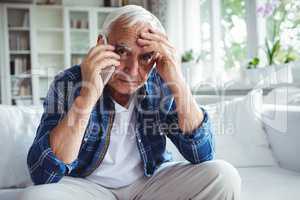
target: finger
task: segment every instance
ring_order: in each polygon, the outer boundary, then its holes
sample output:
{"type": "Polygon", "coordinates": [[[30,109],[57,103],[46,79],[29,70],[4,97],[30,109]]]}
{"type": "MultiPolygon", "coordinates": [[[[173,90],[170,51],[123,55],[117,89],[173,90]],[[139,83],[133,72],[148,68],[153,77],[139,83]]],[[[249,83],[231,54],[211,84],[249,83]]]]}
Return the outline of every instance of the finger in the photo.
{"type": "Polygon", "coordinates": [[[157,43],[156,41],[150,40],[138,39],[138,41],[137,41],[140,46],[143,47],[152,45],[152,47],[146,50],[152,49],[153,47],[157,48],[152,50],[157,51],[162,48],[168,49],[172,49],[173,51],[174,47],[167,41],[165,42],[161,42],[157,43]]]}
{"type": "Polygon", "coordinates": [[[169,42],[169,41],[162,37],[158,35],[151,33],[143,33],[141,34],[142,38],[140,39],[150,40],[158,42],[161,44],[165,44],[166,46],[171,47],[170,43],[169,42]]]}
{"type": "Polygon", "coordinates": [[[148,33],[147,32],[149,33],[150,31],[149,27],[143,27],[145,28],[141,29],[140,34],[144,32],[148,33]]]}
{"type": "Polygon", "coordinates": [[[151,33],[143,32],[140,34],[142,39],[151,40],[157,41],[158,42],[162,42],[163,38],[158,35],[151,33]]]}
{"type": "Polygon", "coordinates": [[[158,53],[157,51],[154,56],[154,60],[155,60],[159,59],[160,55],[159,51],[158,53]]]}
{"type": "Polygon", "coordinates": [[[167,47],[171,49],[175,49],[174,48],[171,43],[167,40],[165,40],[161,43],[163,44],[167,47]]]}
{"type": "Polygon", "coordinates": [[[98,53],[103,50],[109,50],[113,51],[115,49],[114,46],[108,45],[97,45],[93,47],[89,50],[89,51],[87,55],[87,56],[91,57],[95,54],[98,53]]]}
{"type": "Polygon", "coordinates": [[[139,38],[137,41],[138,45],[142,46],[151,45],[152,43],[152,41],[139,38]]]}
{"type": "Polygon", "coordinates": [[[98,44],[100,45],[97,44],[96,46],[92,48],[88,54],[89,57],[91,58],[97,54],[98,54],[102,51],[114,51],[115,49],[115,47],[111,45],[105,45],[101,44],[103,45],[98,44]]]}
{"type": "Polygon", "coordinates": [[[164,38],[168,40],[168,39],[167,35],[163,33],[157,29],[150,27],[149,30],[150,33],[154,33],[159,35],[164,38]]]}
{"type": "Polygon", "coordinates": [[[151,27],[147,27],[147,28],[142,29],[141,33],[146,33],[155,34],[161,37],[166,40],[168,40],[168,38],[166,34],[164,33],[163,33],[157,29],[151,27]]]}
{"type": "Polygon", "coordinates": [[[119,66],[120,64],[120,62],[114,59],[109,58],[105,58],[107,59],[104,59],[100,61],[99,60],[96,64],[97,68],[101,69],[102,70],[113,65],[115,66],[119,66]]]}
{"type": "Polygon", "coordinates": [[[102,51],[98,54],[94,55],[91,59],[95,60],[97,62],[99,60],[107,58],[113,58],[117,60],[121,59],[120,58],[120,56],[114,52],[112,51],[102,51]]]}
{"type": "Polygon", "coordinates": [[[152,42],[152,44],[145,46],[142,47],[142,51],[145,52],[150,52],[154,51],[155,52],[159,52],[160,51],[156,44],[153,44],[152,42]]]}

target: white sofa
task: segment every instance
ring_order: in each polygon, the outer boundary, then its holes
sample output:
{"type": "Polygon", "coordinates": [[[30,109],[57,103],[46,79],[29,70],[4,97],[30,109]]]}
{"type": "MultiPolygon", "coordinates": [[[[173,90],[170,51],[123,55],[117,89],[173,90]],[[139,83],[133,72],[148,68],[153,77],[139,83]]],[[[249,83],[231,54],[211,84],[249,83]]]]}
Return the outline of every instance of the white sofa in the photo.
{"type": "MultiPolygon", "coordinates": [[[[214,123],[216,143],[216,151],[217,158],[227,160],[238,168],[242,178],[242,200],[295,200],[300,199],[300,173],[294,171],[290,171],[279,167],[270,148],[262,123],[259,119],[260,115],[261,93],[257,92],[242,98],[235,99],[231,101],[208,105],[206,107],[214,123]]],[[[42,111],[41,107],[21,107],[0,105],[0,148],[1,152],[0,163],[0,191],[0,200],[12,200],[17,199],[21,189],[31,184],[26,164],[26,155],[29,147],[33,140],[37,126],[39,122],[42,111]]],[[[174,158],[177,160],[183,159],[172,144],[168,142],[168,149],[173,152],[174,158]]],[[[197,101],[201,102],[203,100],[200,96],[197,101]]]]}

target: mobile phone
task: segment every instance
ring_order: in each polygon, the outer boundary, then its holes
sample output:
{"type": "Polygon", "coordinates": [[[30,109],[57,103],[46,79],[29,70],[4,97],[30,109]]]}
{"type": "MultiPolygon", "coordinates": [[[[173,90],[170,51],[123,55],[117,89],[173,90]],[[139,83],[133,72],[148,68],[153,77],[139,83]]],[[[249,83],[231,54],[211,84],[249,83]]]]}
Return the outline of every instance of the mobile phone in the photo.
{"type": "MultiPolygon", "coordinates": [[[[116,68],[114,65],[110,65],[112,66],[109,66],[103,69],[102,70],[100,73],[101,77],[103,81],[103,83],[105,86],[113,74],[116,68]]],[[[106,34],[101,34],[103,39],[104,39],[104,43],[105,45],[108,44],[107,39],[105,35],[106,34]]]]}

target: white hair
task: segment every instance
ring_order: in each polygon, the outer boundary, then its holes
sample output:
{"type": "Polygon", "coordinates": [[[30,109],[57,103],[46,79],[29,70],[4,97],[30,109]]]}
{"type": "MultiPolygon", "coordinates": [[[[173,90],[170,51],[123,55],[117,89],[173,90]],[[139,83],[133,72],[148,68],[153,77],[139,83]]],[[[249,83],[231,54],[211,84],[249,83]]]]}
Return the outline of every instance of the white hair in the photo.
{"type": "Polygon", "coordinates": [[[140,22],[144,23],[148,23],[154,28],[155,28],[164,33],[166,32],[164,28],[160,22],[157,17],[156,17],[150,12],[140,6],[132,5],[128,5],[119,8],[109,13],[104,22],[102,28],[103,33],[107,38],[113,23],[119,19],[123,19],[126,23],[124,25],[125,27],[129,27],[135,25],[140,22]]]}

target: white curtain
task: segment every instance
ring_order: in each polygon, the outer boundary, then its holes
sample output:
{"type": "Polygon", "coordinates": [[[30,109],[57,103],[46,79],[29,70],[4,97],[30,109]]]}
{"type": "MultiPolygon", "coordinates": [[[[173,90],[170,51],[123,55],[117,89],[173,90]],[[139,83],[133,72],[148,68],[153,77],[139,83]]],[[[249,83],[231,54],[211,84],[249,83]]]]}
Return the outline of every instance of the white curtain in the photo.
{"type": "Polygon", "coordinates": [[[200,51],[200,8],[201,0],[149,0],[149,8],[151,12],[159,18],[166,29],[168,36],[180,53],[182,53],[187,50],[192,49],[196,51],[200,51]]]}

